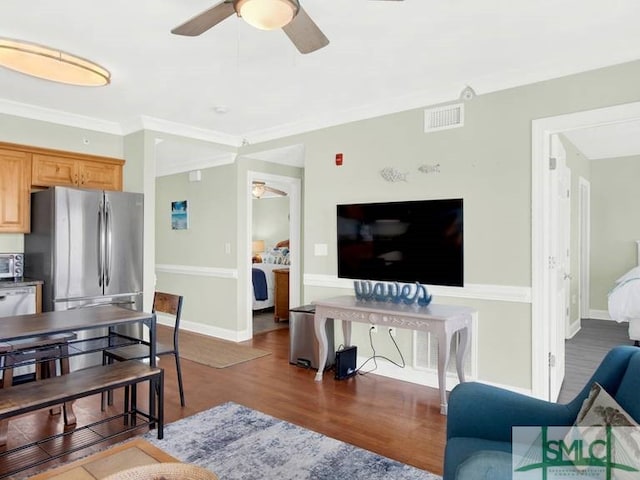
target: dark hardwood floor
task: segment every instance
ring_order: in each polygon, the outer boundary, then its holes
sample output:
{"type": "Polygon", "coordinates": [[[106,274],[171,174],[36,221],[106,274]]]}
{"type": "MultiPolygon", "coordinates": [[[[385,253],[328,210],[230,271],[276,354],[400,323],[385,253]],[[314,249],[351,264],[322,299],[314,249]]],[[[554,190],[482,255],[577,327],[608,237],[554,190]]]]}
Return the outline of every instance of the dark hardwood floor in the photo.
{"type": "MultiPolygon", "coordinates": [[[[335,381],[331,373],[326,372],[322,384],[314,381],[315,372],[288,364],[288,328],[256,335],[254,339],[245,343],[254,347],[269,350],[272,354],[261,358],[222,369],[213,368],[182,359],[185,388],[186,407],[180,407],[174,363],[171,356],[161,357],[160,364],[165,370],[165,416],[168,423],[230,401],[238,403],[287,421],[434,473],[441,474],[445,439],[446,417],[439,414],[438,390],[374,375],[359,376],[343,381],[335,381]]],[[[62,422],[59,416],[49,416],[46,411],[10,421],[10,445],[30,437],[41,436],[60,430],[62,422]]],[[[99,395],[75,402],[75,408],[80,424],[100,415],[99,395]]],[[[68,460],[91,453],[86,450],[64,459],[68,460]]],[[[122,405],[117,394],[114,405],[122,405]]],[[[103,444],[92,451],[104,448],[103,444]]],[[[143,391],[138,398],[144,398],[143,391]]]]}

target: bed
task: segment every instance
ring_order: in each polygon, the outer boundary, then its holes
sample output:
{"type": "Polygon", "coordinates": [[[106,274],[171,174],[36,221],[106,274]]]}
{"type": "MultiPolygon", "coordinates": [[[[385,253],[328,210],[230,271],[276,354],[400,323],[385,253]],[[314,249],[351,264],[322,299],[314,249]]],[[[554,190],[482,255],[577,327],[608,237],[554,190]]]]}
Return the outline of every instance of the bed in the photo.
{"type": "Polygon", "coordinates": [[[640,241],[636,241],[638,254],[638,265],[616,280],[615,285],[608,295],[608,308],[610,317],[618,322],[629,322],[629,336],[638,347],[640,344],[640,241]]]}
{"type": "MultiPolygon", "coordinates": [[[[275,303],[274,292],[275,281],[273,271],[274,269],[283,268],[283,266],[289,266],[289,249],[286,247],[276,247],[264,253],[261,257],[261,263],[252,263],[252,272],[253,294],[252,310],[259,310],[274,307],[275,303]]],[[[281,241],[278,245],[283,244],[281,241]]]]}

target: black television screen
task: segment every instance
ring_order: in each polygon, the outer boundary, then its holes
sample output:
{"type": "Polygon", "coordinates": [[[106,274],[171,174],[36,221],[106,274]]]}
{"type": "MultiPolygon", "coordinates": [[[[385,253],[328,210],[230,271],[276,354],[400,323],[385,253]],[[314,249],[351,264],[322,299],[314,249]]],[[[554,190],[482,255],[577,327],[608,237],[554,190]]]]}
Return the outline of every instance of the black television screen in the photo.
{"type": "Polygon", "coordinates": [[[431,285],[463,286],[463,199],[444,199],[439,200],[404,201],[400,202],[349,204],[337,205],[337,237],[338,277],[343,278],[380,281],[394,281],[406,283],[418,282],[431,285]]]}

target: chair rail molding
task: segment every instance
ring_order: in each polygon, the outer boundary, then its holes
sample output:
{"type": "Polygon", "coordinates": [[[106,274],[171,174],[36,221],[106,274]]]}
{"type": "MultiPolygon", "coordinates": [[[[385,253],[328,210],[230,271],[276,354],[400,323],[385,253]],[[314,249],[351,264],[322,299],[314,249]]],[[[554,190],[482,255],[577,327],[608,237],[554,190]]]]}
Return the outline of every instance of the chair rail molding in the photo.
{"type": "Polygon", "coordinates": [[[211,267],[207,267],[184,265],[156,264],[155,268],[156,272],[160,273],[179,274],[183,275],[200,276],[236,279],[238,278],[238,269],[211,267]]]}
{"type": "MultiPolygon", "coordinates": [[[[486,284],[467,284],[463,287],[427,286],[429,293],[436,296],[485,300],[490,300],[521,303],[531,303],[531,288],[523,286],[493,285],[486,284]]],[[[304,274],[304,285],[309,286],[348,289],[353,290],[353,280],[339,278],[334,275],[312,274],[304,274]]]]}

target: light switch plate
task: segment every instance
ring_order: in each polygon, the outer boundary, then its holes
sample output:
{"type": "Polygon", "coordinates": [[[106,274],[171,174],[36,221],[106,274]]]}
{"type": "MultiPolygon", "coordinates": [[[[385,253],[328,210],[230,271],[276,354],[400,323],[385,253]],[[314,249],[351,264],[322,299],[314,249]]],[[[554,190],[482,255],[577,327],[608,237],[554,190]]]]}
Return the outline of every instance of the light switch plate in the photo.
{"type": "Polygon", "coordinates": [[[328,254],[328,245],[326,244],[314,244],[314,255],[317,256],[327,256],[328,254]]]}

